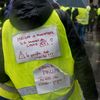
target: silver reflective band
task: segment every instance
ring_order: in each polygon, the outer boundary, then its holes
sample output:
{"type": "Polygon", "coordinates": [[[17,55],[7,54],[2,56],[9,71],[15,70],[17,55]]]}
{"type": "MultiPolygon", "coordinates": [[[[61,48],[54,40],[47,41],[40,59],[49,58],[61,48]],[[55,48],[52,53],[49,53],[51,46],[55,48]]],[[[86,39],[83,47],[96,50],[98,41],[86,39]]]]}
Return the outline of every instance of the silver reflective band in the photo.
{"type": "MultiPolygon", "coordinates": [[[[22,97],[23,96],[33,94],[37,94],[37,92],[36,87],[24,87],[26,88],[18,89],[18,90],[22,97]]],[[[73,84],[72,88],[71,89],[65,96],[61,97],[60,97],[56,100],[66,100],[66,98],[69,98],[73,92],[74,90],[75,85],[73,84]]]]}
{"type": "Polygon", "coordinates": [[[19,89],[18,88],[18,92],[22,95],[20,96],[23,96],[31,94],[37,94],[37,90],[35,86],[31,87],[33,86],[29,87],[27,87],[19,89]]]}
{"type": "Polygon", "coordinates": [[[13,87],[9,86],[5,84],[0,83],[0,88],[1,88],[7,91],[17,93],[17,89],[13,87]]]}
{"type": "MultiPolygon", "coordinates": [[[[18,91],[22,97],[23,96],[33,94],[38,94],[36,87],[37,86],[28,86],[30,87],[26,87],[18,89],[18,91]]],[[[74,76],[70,78],[70,83],[73,84],[74,84],[74,76]]],[[[71,94],[73,89],[74,91],[74,85],[73,85],[71,90],[70,90],[68,94],[71,92],[71,94]]]]}

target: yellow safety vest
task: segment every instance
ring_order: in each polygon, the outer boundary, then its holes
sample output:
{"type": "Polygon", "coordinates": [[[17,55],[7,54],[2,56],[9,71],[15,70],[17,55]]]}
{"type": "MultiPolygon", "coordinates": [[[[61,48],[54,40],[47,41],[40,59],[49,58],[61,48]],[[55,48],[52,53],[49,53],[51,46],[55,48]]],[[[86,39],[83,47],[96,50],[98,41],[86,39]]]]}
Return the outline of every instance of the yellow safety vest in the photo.
{"type": "Polygon", "coordinates": [[[79,23],[83,25],[87,25],[89,20],[89,10],[88,12],[87,8],[78,8],[79,15],[77,16],[76,17],[76,18],[78,22],[79,23]]]}
{"type": "MultiPolygon", "coordinates": [[[[9,20],[7,20],[4,24],[3,28],[3,32],[2,39],[4,56],[5,64],[5,71],[6,73],[10,78],[14,84],[14,85],[19,92],[23,100],[82,100],[83,97],[81,89],[77,80],[74,80],[73,75],[74,77],[74,62],[69,45],[67,38],[65,29],[58,15],[55,10],[54,10],[49,18],[45,24],[38,29],[40,29],[46,27],[53,26],[57,26],[57,34],[59,42],[61,56],[51,59],[38,60],[34,60],[21,63],[17,63],[14,50],[12,38],[20,33],[21,32],[14,27],[13,27],[9,20]],[[40,70],[42,65],[43,66],[47,68],[48,68],[46,64],[49,64],[51,68],[51,66],[57,66],[55,67],[61,70],[61,71],[64,75],[68,75],[70,78],[70,85],[68,88],[67,86],[58,90],[54,90],[51,92],[39,94],[39,90],[40,91],[42,90],[35,85],[39,84],[35,82],[40,81],[40,79],[36,80],[35,77],[36,77],[33,73],[38,69],[40,70]],[[38,94],[37,92],[38,90],[38,94]]],[[[43,91],[49,90],[48,89],[52,89],[48,86],[47,89],[43,88],[43,91]]],[[[42,87],[45,84],[47,83],[42,83],[42,87]]],[[[39,85],[41,86],[40,82],[39,85]]],[[[48,70],[47,73],[49,73],[48,70]]],[[[57,78],[56,76],[55,78],[57,78]]]]}
{"type": "MultiPolygon", "coordinates": [[[[60,6],[60,9],[64,11],[70,10],[72,8],[68,7],[60,6]]],[[[72,19],[72,14],[71,12],[70,18],[72,19]]]]}
{"type": "Polygon", "coordinates": [[[100,8],[98,8],[97,11],[97,15],[100,15],[100,8]]]}
{"type": "Polygon", "coordinates": [[[10,100],[21,100],[20,96],[18,92],[14,86],[11,81],[9,81],[3,84],[0,83],[0,96],[10,100]]]}
{"type": "Polygon", "coordinates": [[[71,8],[69,7],[60,6],[60,9],[64,11],[66,11],[71,8]]]}

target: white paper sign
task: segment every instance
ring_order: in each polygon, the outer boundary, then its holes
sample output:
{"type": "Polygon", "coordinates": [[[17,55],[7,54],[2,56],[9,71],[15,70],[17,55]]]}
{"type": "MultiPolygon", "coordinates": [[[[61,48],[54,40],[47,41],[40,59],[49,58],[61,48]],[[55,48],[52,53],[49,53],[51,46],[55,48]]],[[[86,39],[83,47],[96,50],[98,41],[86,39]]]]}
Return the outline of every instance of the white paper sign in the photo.
{"type": "Polygon", "coordinates": [[[30,31],[28,32],[23,32],[25,33],[22,32],[13,37],[13,44],[16,57],[17,63],[25,62],[33,60],[45,59],[49,59],[60,56],[59,44],[58,41],[57,32],[57,28],[53,26],[45,28],[43,28],[39,30],[30,31]]]}
{"type": "Polygon", "coordinates": [[[36,84],[36,86],[38,94],[42,94],[55,91],[61,89],[68,87],[70,87],[70,78],[67,73],[67,75],[66,75],[60,70],[56,67],[54,65],[48,64],[46,64],[42,66],[38,69],[34,71],[34,77],[36,84]]]}

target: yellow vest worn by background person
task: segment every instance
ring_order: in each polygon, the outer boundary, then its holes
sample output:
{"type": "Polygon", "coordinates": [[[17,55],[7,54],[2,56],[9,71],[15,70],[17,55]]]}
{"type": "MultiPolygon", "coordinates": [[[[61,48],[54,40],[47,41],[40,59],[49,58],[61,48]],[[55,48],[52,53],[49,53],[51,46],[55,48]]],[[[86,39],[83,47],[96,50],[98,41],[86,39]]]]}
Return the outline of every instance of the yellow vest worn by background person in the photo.
{"type": "Polygon", "coordinates": [[[60,9],[64,11],[66,11],[71,8],[69,7],[60,6],[60,9]]]}
{"type": "Polygon", "coordinates": [[[77,22],[83,25],[87,25],[89,20],[89,10],[88,12],[87,8],[78,8],[78,12],[79,14],[80,15],[76,16],[77,22]]]}
{"type": "Polygon", "coordinates": [[[74,80],[74,62],[69,45],[66,34],[65,29],[56,11],[53,11],[51,15],[47,21],[44,25],[38,28],[26,32],[17,30],[16,28],[12,26],[9,20],[8,19],[5,23],[4,22],[2,39],[4,56],[5,64],[5,71],[6,73],[10,78],[14,84],[14,85],[19,92],[23,100],[82,100],[83,98],[82,92],[78,82],[77,80],[74,80]]]}
{"type": "Polygon", "coordinates": [[[11,81],[9,81],[3,84],[0,83],[0,96],[5,98],[9,100],[21,100],[20,96],[18,92],[14,86],[11,81]]]}
{"type": "Polygon", "coordinates": [[[98,8],[97,11],[97,15],[100,15],[100,8],[98,8]]]}
{"type": "Polygon", "coordinates": [[[66,12],[67,12],[67,15],[68,13],[71,19],[71,7],[68,7],[60,6],[60,9],[66,12]]]}

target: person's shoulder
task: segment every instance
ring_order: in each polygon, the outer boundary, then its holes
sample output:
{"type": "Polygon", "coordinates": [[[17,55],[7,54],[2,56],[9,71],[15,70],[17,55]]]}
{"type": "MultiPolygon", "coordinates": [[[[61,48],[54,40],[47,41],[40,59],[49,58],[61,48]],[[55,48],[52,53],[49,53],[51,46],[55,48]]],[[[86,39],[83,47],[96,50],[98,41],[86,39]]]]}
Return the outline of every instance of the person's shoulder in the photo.
{"type": "Polygon", "coordinates": [[[3,33],[10,32],[12,31],[13,27],[9,19],[5,20],[5,22],[3,24],[2,31],[3,33]]]}
{"type": "Polygon", "coordinates": [[[4,27],[10,28],[11,25],[12,27],[10,20],[8,19],[4,21],[3,26],[4,27]]]}
{"type": "Polygon", "coordinates": [[[10,24],[10,20],[8,19],[4,21],[4,26],[6,24],[10,24]]]}

